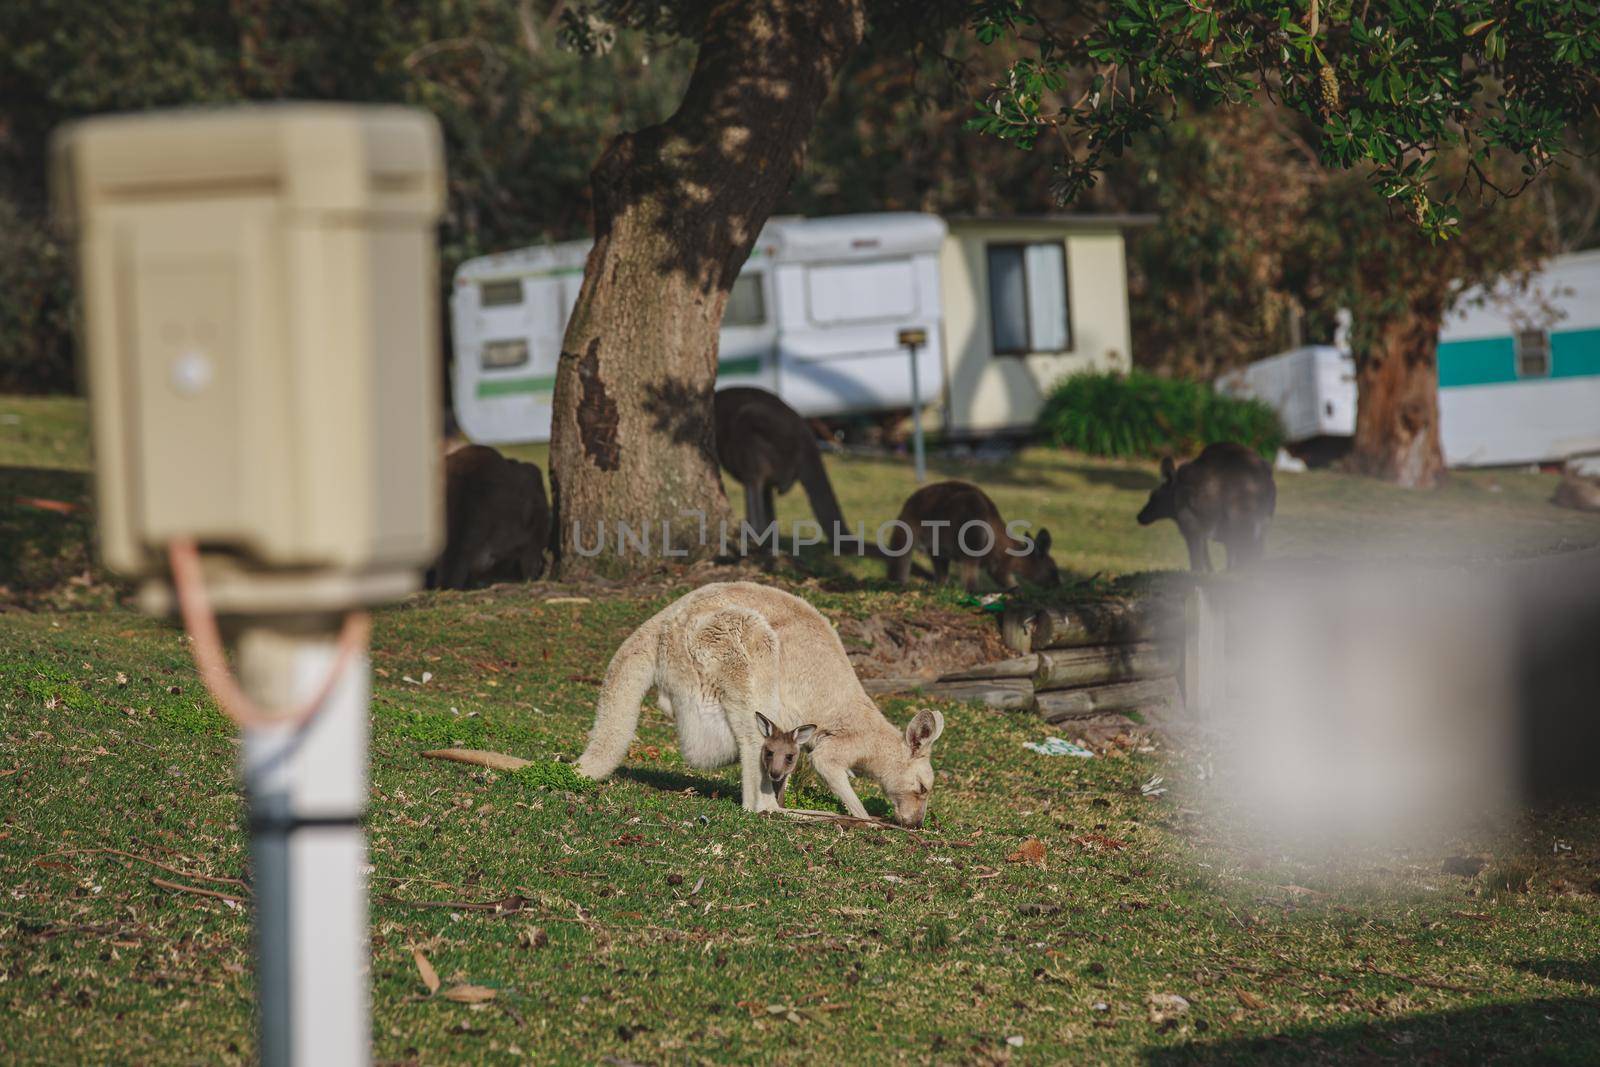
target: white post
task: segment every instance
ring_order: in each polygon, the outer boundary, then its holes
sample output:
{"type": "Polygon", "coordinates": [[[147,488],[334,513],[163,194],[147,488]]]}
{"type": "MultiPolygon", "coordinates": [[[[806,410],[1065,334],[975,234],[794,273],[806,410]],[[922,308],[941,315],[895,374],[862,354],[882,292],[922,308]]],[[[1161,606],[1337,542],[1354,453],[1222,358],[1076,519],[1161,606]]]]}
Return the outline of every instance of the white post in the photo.
{"type": "Polygon", "coordinates": [[[1185,639],[1182,669],[1182,688],[1185,710],[1190,717],[1202,720],[1215,718],[1223,705],[1226,689],[1226,660],[1224,640],[1224,619],[1215,598],[1202,584],[1197,584],[1188,595],[1185,605],[1185,639]]]}
{"type": "MultiPolygon", "coordinates": [[[[320,712],[299,731],[288,725],[250,728],[244,732],[241,763],[250,816],[260,1020],[259,1062],[268,1067],[363,1067],[370,1062],[366,857],[361,819],[366,806],[369,669],[365,654],[351,658],[320,712]]],[[[338,619],[318,620],[304,628],[250,624],[238,640],[239,676],[244,690],[263,708],[296,708],[313,698],[335,666],[338,619]]]]}
{"type": "Polygon", "coordinates": [[[921,484],[926,482],[926,474],[924,440],[922,417],[922,403],[920,397],[919,372],[917,355],[919,346],[917,341],[912,340],[905,343],[910,355],[912,395],[914,463],[916,481],[921,484]]]}

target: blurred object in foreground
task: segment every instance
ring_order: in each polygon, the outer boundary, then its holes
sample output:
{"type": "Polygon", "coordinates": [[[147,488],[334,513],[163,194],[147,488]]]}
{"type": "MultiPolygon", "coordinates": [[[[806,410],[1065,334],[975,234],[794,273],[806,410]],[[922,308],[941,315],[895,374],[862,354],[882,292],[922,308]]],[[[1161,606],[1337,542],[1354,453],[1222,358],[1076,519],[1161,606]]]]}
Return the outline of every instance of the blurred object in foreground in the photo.
{"type": "Polygon", "coordinates": [[[1465,829],[1520,804],[1591,797],[1600,785],[1600,699],[1600,551],[1537,560],[1472,566],[1268,564],[1202,590],[1191,605],[1187,681],[1192,705],[1219,731],[1215,798],[1228,821],[1277,843],[1317,846],[1383,844],[1465,829]]]}

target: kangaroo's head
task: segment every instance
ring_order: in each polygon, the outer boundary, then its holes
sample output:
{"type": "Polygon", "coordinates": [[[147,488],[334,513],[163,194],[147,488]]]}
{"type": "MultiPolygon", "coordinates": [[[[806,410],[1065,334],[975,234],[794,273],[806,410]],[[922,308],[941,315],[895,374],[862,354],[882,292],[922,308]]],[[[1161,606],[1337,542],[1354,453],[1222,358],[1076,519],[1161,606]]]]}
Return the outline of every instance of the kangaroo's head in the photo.
{"type": "Polygon", "coordinates": [[[924,821],[934,778],[931,757],[932,746],[944,730],[944,719],[939,711],[932,709],[919,710],[905,729],[900,759],[893,762],[880,779],[880,783],[893,808],[894,819],[899,824],[914,828],[921,826],[924,821]]]}
{"type": "Polygon", "coordinates": [[[1042,528],[1032,537],[1032,549],[1024,555],[1016,557],[1012,563],[1013,576],[1039,586],[1053,587],[1060,584],[1059,570],[1050,554],[1052,538],[1048,528],[1042,528]]]}
{"type": "Polygon", "coordinates": [[[1173,458],[1168,456],[1161,460],[1161,469],[1162,483],[1152,491],[1145,506],[1137,516],[1137,520],[1140,525],[1149,525],[1161,519],[1176,519],[1176,483],[1175,478],[1176,468],[1173,458]]]}
{"type": "Polygon", "coordinates": [[[756,716],[758,727],[765,738],[760,758],[761,767],[771,780],[775,792],[780,793],[787,778],[797,766],[800,749],[812,739],[816,729],[814,724],[805,724],[788,731],[780,730],[768,719],[758,712],[756,716]]]}

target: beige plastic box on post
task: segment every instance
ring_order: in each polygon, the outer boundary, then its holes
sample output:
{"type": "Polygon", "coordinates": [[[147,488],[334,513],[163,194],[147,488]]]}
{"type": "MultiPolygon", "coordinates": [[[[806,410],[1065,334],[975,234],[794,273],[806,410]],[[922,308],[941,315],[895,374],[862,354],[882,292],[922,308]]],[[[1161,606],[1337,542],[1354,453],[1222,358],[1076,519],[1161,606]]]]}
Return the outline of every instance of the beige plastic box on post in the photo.
{"type": "Polygon", "coordinates": [[[222,612],[334,609],[393,598],[415,588],[419,569],[434,557],[442,539],[436,227],[443,203],[443,154],[436,122],[424,113],[397,107],[286,104],[95,118],[65,128],[54,143],[57,215],[77,233],[103,558],[115,570],[149,579],[147,607],[166,609],[165,546],[172,537],[190,537],[202,547],[213,603],[222,612]]]}

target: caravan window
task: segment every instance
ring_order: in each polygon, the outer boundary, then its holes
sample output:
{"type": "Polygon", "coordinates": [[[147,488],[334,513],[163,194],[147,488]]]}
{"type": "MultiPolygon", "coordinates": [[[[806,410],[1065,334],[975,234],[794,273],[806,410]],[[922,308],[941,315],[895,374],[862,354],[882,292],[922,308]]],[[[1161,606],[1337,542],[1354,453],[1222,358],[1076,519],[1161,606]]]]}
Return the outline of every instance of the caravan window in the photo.
{"type": "Polygon", "coordinates": [[[522,283],[520,279],[485,282],[480,285],[480,307],[508,306],[519,304],[523,301],[522,283]]]}
{"type": "Polygon", "coordinates": [[[914,270],[910,261],[902,259],[873,262],[817,266],[807,272],[809,316],[818,325],[849,324],[903,318],[917,311],[914,270]]]}
{"type": "Polygon", "coordinates": [[[732,287],[722,323],[723,327],[757,327],[766,323],[762,277],[760,273],[740,274],[732,287]]]}
{"type": "Polygon", "coordinates": [[[995,355],[1020,355],[1032,352],[1059,352],[1071,349],[1064,249],[1058,241],[1023,244],[993,244],[987,248],[992,342],[995,355]]]}
{"type": "Polygon", "coordinates": [[[1550,339],[1548,331],[1540,329],[1518,330],[1514,338],[1518,377],[1524,378],[1537,377],[1548,377],[1550,373],[1550,339]]]}
{"type": "Polygon", "coordinates": [[[483,346],[481,356],[482,367],[486,370],[502,370],[526,365],[529,360],[529,347],[526,339],[488,341],[483,346]]]}

